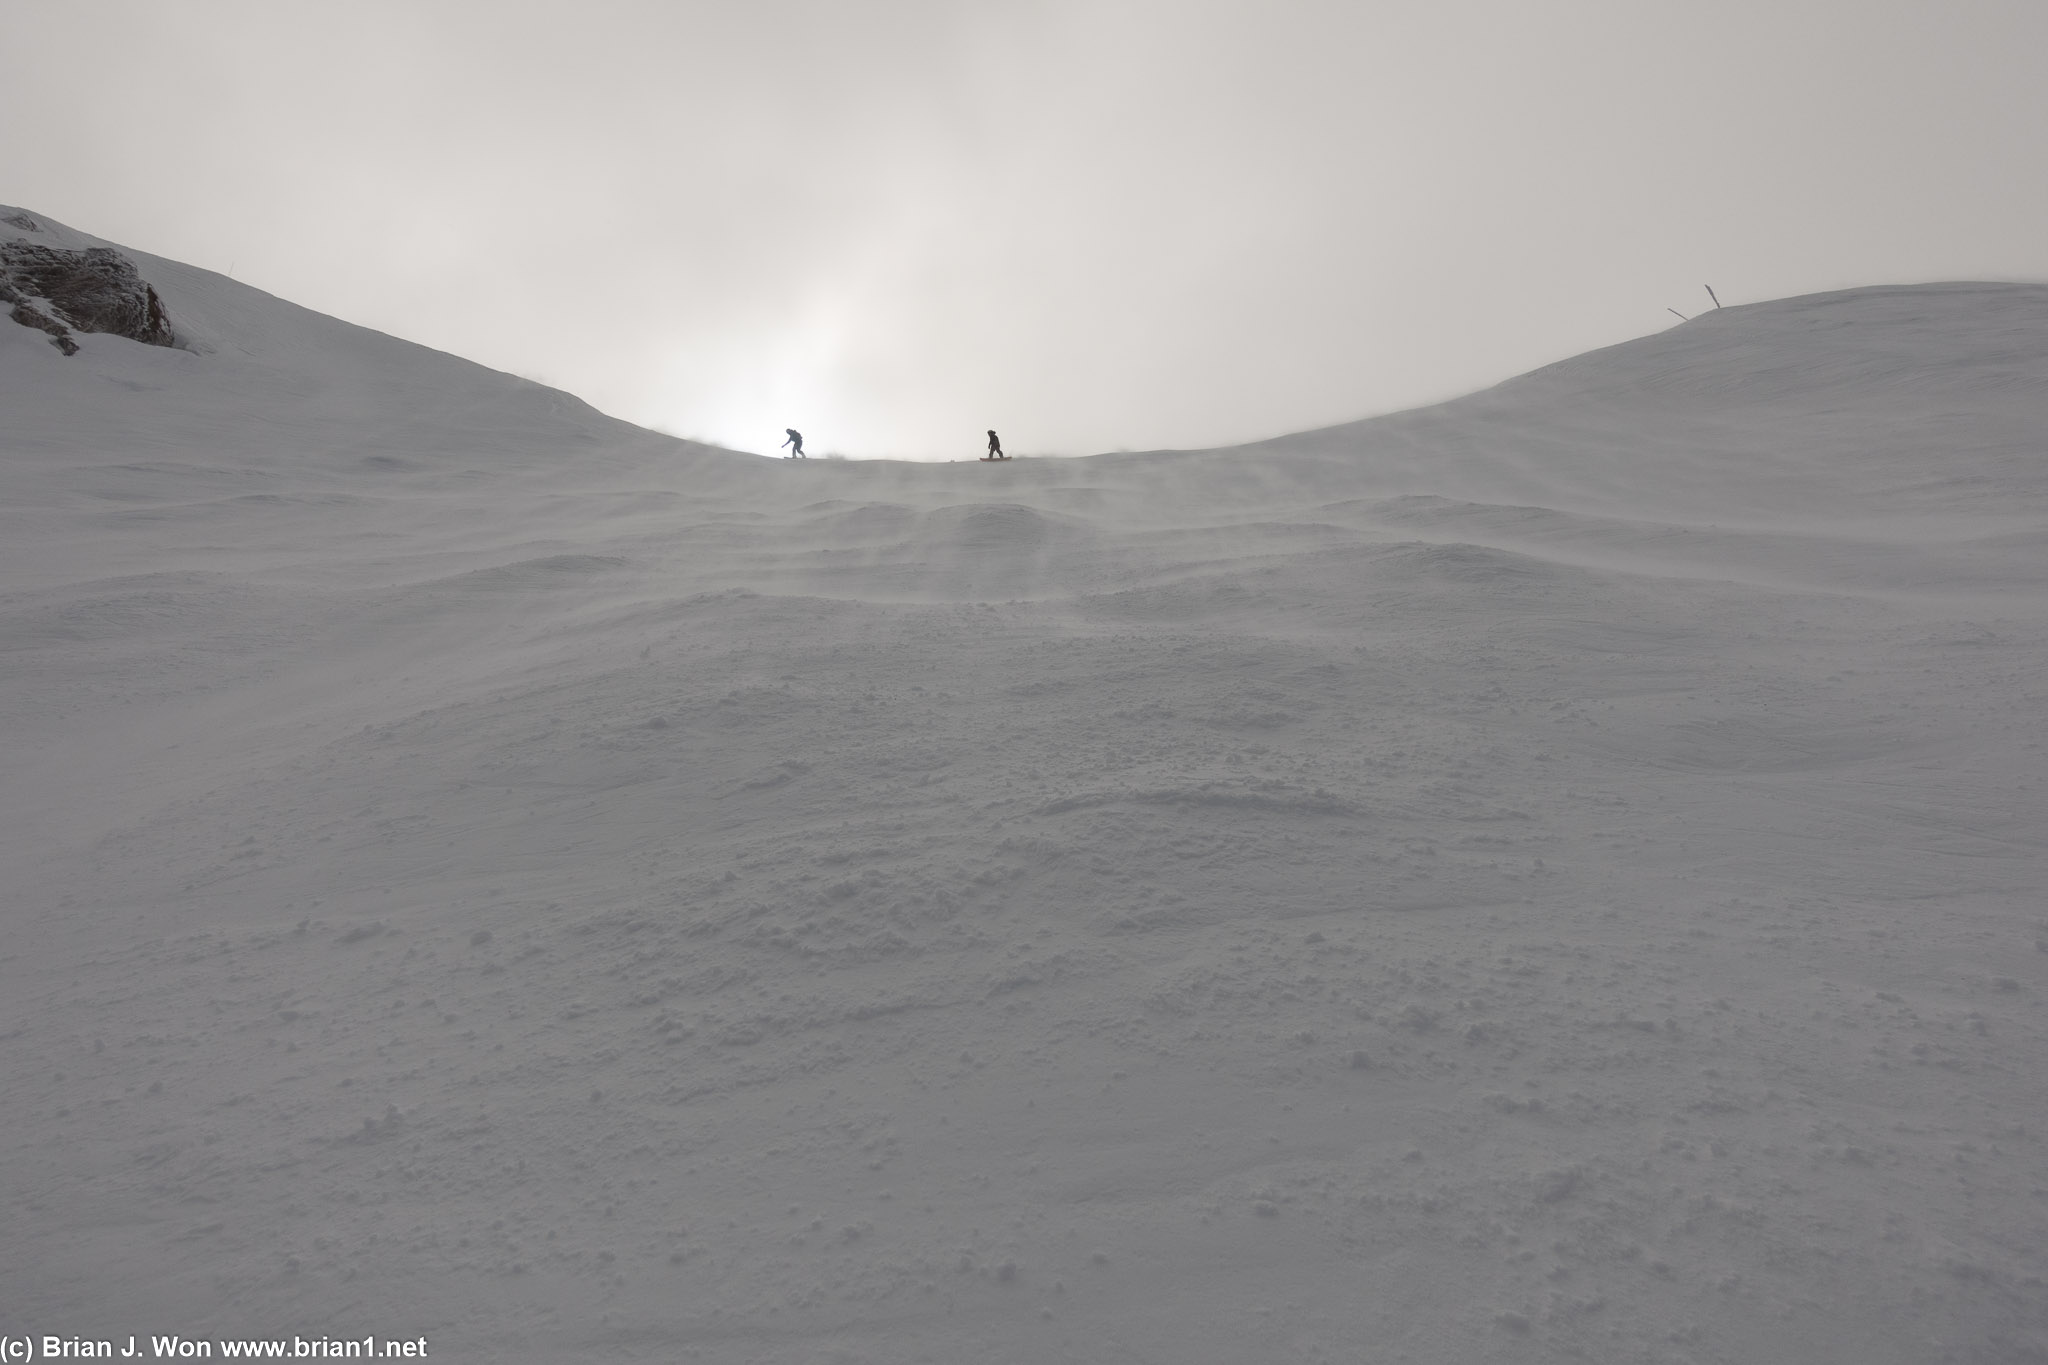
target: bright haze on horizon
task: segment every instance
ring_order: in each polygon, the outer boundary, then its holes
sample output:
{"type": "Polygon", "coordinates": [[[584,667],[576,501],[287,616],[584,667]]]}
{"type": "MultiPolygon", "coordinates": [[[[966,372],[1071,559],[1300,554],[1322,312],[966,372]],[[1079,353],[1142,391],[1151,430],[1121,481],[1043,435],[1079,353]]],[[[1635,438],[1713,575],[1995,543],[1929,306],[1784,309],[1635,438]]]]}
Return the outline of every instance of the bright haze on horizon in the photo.
{"type": "Polygon", "coordinates": [[[5,8],[12,50],[0,195],[111,240],[218,270],[298,303],[567,389],[629,421],[762,453],[795,425],[814,453],[942,459],[978,455],[989,426],[1020,454],[1225,444],[1333,423],[1453,395],[1578,352],[1656,330],[1708,305],[1703,284],[1738,302],[1854,285],[1959,278],[2048,279],[2048,188],[2034,172],[2048,115],[2048,6],[1980,0],[1674,0],[1476,0],[1382,3],[751,3],[105,4],[90,11],[13,2],[5,8]]]}

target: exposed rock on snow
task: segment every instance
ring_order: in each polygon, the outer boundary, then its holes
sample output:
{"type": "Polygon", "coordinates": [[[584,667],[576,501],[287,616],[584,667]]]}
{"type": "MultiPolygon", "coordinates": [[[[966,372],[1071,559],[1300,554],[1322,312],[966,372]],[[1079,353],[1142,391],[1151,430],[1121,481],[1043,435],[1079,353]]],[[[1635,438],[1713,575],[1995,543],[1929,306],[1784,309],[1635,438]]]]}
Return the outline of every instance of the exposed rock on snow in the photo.
{"type": "MultiPolygon", "coordinates": [[[[176,346],[177,338],[161,298],[128,257],[111,247],[94,247],[72,250],[13,237],[0,239],[0,301],[12,306],[10,316],[18,323],[50,333],[53,343],[68,356],[79,351],[68,330],[114,334],[153,346],[176,346]]],[[[40,233],[41,225],[29,215],[16,213],[0,221],[23,232],[40,233]]]]}
{"type": "Polygon", "coordinates": [[[0,283],[0,301],[12,305],[10,315],[15,322],[44,331],[52,337],[54,343],[66,356],[76,354],[80,347],[70,337],[68,328],[45,313],[8,284],[0,283]]]}

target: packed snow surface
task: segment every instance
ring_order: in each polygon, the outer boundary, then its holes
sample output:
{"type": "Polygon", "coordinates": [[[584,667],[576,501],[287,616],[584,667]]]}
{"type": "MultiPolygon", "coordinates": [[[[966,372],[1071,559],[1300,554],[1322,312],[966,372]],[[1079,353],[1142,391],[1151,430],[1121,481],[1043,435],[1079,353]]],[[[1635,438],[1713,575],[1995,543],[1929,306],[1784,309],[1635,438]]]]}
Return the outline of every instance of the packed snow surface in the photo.
{"type": "MultiPolygon", "coordinates": [[[[761,460],[640,432],[547,389],[317,315],[197,269],[130,252],[179,331],[176,349],[87,333],[74,357],[0,318],[0,1298],[9,1334],[428,1339],[432,1360],[793,1362],[2008,1362],[2048,1358],[2048,658],[2048,288],[1983,283],[1861,290],[1731,308],[1446,405],[1237,449],[945,465],[761,460]]],[[[109,244],[49,224],[66,250],[109,244]]]]}

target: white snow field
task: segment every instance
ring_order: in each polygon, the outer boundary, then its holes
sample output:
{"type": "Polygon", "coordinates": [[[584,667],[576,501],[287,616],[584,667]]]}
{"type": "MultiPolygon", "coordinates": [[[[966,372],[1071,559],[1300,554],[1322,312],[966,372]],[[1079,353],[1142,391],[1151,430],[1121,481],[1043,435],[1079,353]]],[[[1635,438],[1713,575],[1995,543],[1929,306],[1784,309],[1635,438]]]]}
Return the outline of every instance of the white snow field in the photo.
{"type": "MultiPolygon", "coordinates": [[[[1266,1362],[2019,1362],[2048,1358],[2048,288],[1994,283],[1866,289],[1731,308],[1441,406],[1230,450],[945,465],[768,460],[675,441],[607,419],[565,395],[303,310],[207,272],[133,252],[184,346],[84,333],[73,357],[0,317],[0,1333],[96,1341],[427,1339],[431,1360],[1250,1365],[1266,1362]]],[[[595,327],[533,281],[536,327],[595,327]]],[[[95,243],[30,213],[43,243],[95,243]]]]}

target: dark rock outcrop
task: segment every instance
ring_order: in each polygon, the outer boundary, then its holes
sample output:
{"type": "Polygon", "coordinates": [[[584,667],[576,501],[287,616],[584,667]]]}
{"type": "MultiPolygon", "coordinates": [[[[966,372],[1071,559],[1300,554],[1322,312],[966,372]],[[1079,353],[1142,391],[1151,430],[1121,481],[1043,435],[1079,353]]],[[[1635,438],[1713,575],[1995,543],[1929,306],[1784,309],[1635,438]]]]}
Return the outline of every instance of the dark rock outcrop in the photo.
{"type": "Polygon", "coordinates": [[[0,241],[0,303],[10,304],[13,321],[51,333],[52,343],[69,355],[78,351],[68,332],[109,333],[152,345],[171,347],[178,343],[162,301],[131,260],[112,248],[96,247],[75,251],[15,239],[0,241]]]}
{"type": "Polygon", "coordinates": [[[0,282],[0,302],[12,305],[9,316],[17,323],[44,331],[52,337],[52,343],[67,355],[76,354],[79,348],[76,342],[71,339],[67,327],[36,307],[11,286],[0,282]]]}

